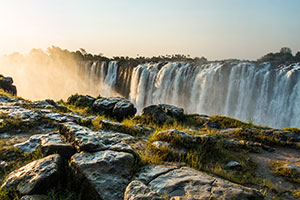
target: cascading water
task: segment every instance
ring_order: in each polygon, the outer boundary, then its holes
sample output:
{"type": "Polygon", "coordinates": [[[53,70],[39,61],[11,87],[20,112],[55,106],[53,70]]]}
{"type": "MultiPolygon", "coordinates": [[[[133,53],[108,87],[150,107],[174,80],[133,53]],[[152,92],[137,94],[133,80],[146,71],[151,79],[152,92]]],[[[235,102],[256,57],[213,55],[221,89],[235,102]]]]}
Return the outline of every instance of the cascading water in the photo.
{"type": "MultiPolygon", "coordinates": [[[[203,65],[193,65],[189,63],[175,62],[171,62],[166,64],[156,63],[149,63],[141,64],[133,68],[131,75],[129,94],[121,94],[128,97],[135,104],[139,111],[144,107],[152,104],[165,103],[175,105],[184,108],[187,113],[196,113],[212,115],[223,115],[233,117],[245,121],[251,120],[255,124],[271,126],[275,128],[290,127],[300,127],[300,64],[295,64],[287,66],[283,65],[275,68],[268,64],[259,64],[248,62],[219,62],[203,65]]],[[[103,82],[112,89],[119,89],[115,87],[120,77],[118,77],[118,64],[112,60],[108,65],[90,64],[89,73],[97,73],[98,79],[93,78],[94,81],[103,82]],[[101,68],[96,70],[94,66],[98,66],[101,68]]]]}

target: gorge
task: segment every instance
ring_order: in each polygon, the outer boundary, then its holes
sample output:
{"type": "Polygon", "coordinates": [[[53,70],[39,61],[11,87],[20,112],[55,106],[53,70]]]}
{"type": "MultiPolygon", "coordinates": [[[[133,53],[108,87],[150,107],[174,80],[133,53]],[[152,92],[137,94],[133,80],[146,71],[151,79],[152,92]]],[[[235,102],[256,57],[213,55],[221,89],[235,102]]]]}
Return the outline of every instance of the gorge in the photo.
{"type": "Polygon", "coordinates": [[[236,118],[245,121],[249,121],[259,125],[264,125],[277,128],[290,127],[300,127],[300,107],[299,103],[300,99],[300,64],[293,64],[273,66],[269,63],[264,63],[233,61],[214,62],[206,64],[198,64],[186,62],[171,62],[145,63],[135,66],[128,63],[121,63],[120,65],[114,61],[104,62],[94,61],[82,62],[77,66],[81,74],[86,74],[84,82],[88,83],[90,87],[96,87],[100,88],[100,94],[111,96],[117,94],[124,96],[134,103],[139,112],[144,107],[153,104],[165,103],[175,105],[183,108],[189,113],[195,113],[213,115],[223,115],[236,118]]]}

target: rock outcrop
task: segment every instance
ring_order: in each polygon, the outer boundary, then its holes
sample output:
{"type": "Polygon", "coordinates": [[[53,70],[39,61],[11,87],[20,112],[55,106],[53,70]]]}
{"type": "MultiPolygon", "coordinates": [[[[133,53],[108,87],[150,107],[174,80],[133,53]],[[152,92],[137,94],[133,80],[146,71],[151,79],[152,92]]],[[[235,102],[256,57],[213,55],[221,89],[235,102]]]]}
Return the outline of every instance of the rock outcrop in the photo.
{"type": "Polygon", "coordinates": [[[13,85],[13,79],[10,77],[5,77],[2,75],[0,75],[0,88],[7,92],[12,94],[13,95],[17,95],[17,91],[16,86],[13,85]]]}
{"type": "Polygon", "coordinates": [[[169,120],[172,118],[180,119],[183,118],[184,114],[184,110],[181,108],[176,107],[176,106],[164,104],[161,104],[157,105],[153,105],[146,107],[142,110],[142,115],[147,116],[153,117],[153,119],[157,120],[157,122],[162,124],[168,120],[169,120]]]}
{"type": "Polygon", "coordinates": [[[56,184],[60,178],[60,171],[62,166],[62,161],[61,157],[57,154],[51,155],[41,159],[32,162],[19,169],[12,172],[8,175],[5,181],[1,187],[3,189],[14,189],[22,194],[30,194],[41,193],[45,191],[56,184]]]}
{"type": "Polygon", "coordinates": [[[129,101],[123,98],[118,97],[106,98],[100,97],[102,98],[97,99],[93,104],[93,110],[98,113],[107,115],[115,118],[119,120],[122,120],[126,118],[131,117],[135,115],[137,111],[133,104],[129,101]]]}

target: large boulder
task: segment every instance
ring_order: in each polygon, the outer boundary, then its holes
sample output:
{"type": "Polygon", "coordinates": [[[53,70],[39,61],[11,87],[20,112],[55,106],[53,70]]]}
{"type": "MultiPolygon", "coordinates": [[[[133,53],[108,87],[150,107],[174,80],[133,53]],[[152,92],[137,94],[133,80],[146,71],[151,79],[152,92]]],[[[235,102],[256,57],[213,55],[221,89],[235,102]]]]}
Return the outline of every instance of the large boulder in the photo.
{"type": "Polygon", "coordinates": [[[0,75],[0,88],[14,95],[17,95],[17,91],[16,86],[12,85],[13,83],[13,79],[10,77],[5,77],[2,75],[0,75]]]}
{"type": "Polygon", "coordinates": [[[151,105],[147,107],[145,107],[142,111],[142,116],[149,116],[154,118],[157,122],[162,124],[166,122],[168,120],[173,119],[171,118],[182,119],[184,116],[184,109],[176,107],[176,106],[164,104],[160,104],[156,105],[151,105]]]}
{"type": "Polygon", "coordinates": [[[129,182],[129,180],[133,173],[135,163],[135,159],[133,155],[129,153],[108,150],[92,153],[78,153],[74,155],[71,159],[71,166],[74,171],[79,183],[85,192],[83,195],[83,199],[100,200],[104,199],[117,200],[123,199],[123,196],[125,189],[129,182]]]}
{"type": "Polygon", "coordinates": [[[263,199],[262,195],[256,190],[232,183],[228,181],[210,175],[204,172],[202,172],[186,167],[181,167],[183,168],[173,170],[159,176],[150,182],[149,185],[155,192],[166,195],[170,198],[175,200],[176,199],[186,200],[191,199],[217,199],[221,200],[236,199],[246,200],[255,199],[263,199]]]}
{"type": "Polygon", "coordinates": [[[51,187],[56,185],[58,181],[61,177],[60,176],[62,161],[60,155],[56,154],[55,155],[51,155],[41,159],[32,162],[10,173],[5,180],[1,188],[6,190],[13,189],[19,192],[24,195],[29,194],[40,194],[45,191],[51,187]]]}
{"type": "Polygon", "coordinates": [[[117,97],[112,97],[108,98],[100,98],[96,100],[93,104],[93,110],[98,113],[107,115],[111,117],[113,117],[119,120],[122,120],[126,118],[131,117],[135,115],[137,110],[131,102],[123,98],[117,97]]]}
{"type": "Polygon", "coordinates": [[[96,99],[97,98],[92,97],[88,95],[80,95],[76,94],[71,96],[67,99],[67,103],[70,104],[80,107],[92,107],[93,104],[96,99]]]}

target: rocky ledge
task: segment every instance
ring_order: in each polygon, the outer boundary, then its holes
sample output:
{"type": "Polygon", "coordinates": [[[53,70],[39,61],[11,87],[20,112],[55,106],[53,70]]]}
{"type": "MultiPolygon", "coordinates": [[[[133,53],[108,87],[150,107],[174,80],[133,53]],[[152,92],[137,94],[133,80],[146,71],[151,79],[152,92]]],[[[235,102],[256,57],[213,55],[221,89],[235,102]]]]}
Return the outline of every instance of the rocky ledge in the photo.
{"type": "Polygon", "coordinates": [[[145,107],[141,116],[135,116],[136,110],[130,102],[122,98],[109,98],[74,95],[66,102],[56,102],[49,100],[32,102],[14,97],[2,95],[0,99],[0,112],[1,116],[0,139],[0,199],[48,199],[131,200],[158,200],[169,199],[173,200],[212,199],[270,199],[274,198],[297,199],[299,194],[299,149],[300,139],[298,129],[275,130],[267,127],[260,127],[233,119],[218,116],[190,115],[184,114],[184,110],[171,105],[162,104],[145,107]],[[281,182],[276,185],[272,181],[281,182]]]}

